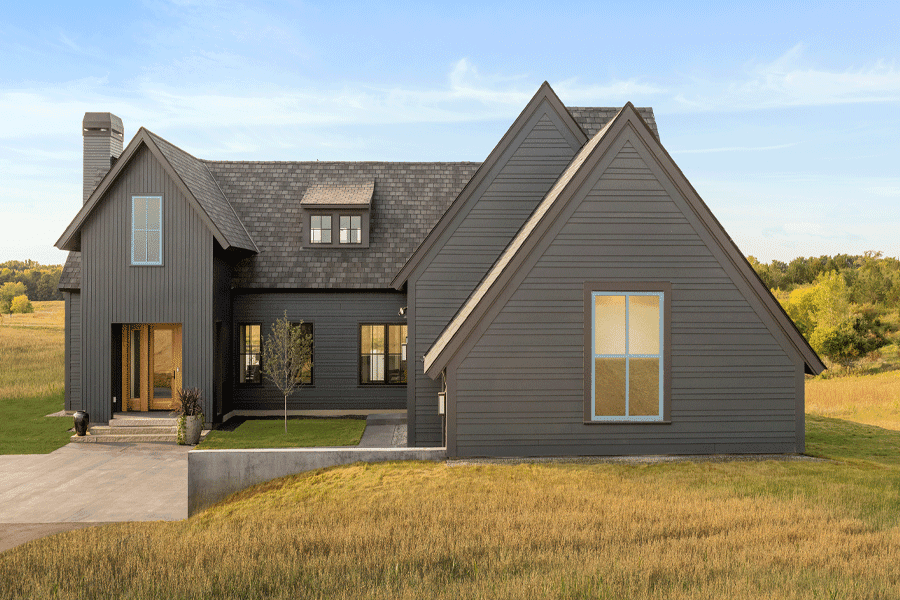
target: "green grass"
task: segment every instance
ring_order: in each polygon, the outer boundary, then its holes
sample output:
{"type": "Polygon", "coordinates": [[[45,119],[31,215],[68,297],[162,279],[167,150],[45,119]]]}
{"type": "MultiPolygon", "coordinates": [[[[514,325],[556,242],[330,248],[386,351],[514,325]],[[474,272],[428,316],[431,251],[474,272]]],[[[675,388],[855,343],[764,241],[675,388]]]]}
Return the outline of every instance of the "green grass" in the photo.
{"type": "Polygon", "coordinates": [[[287,423],[287,434],[285,434],[283,420],[269,419],[247,420],[232,431],[215,430],[209,433],[204,441],[196,449],[228,449],[305,447],[330,446],[354,446],[358,444],[365,428],[365,419],[289,419],[287,423]]]}
{"type": "Polygon", "coordinates": [[[22,454],[49,453],[66,444],[72,434],[67,431],[74,425],[71,418],[56,417],[48,418],[44,415],[58,412],[63,409],[64,345],[64,302],[58,301],[34,302],[36,312],[29,314],[4,315],[0,330],[0,410],[3,416],[0,420],[0,454],[22,454]]]}
{"type": "Polygon", "coordinates": [[[0,419],[0,454],[42,454],[49,453],[65,445],[73,433],[69,431],[73,426],[73,419],[69,417],[46,417],[45,415],[60,411],[63,405],[62,392],[56,394],[26,398],[2,399],[3,415],[0,419]]]}
{"type": "Polygon", "coordinates": [[[9,598],[410,598],[650,598],[670,599],[843,598],[884,599],[900,597],[900,463],[897,432],[813,415],[807,421],[809,450],[834,461],[686,462],[648,465],[548,463],[509,465],[452,466],[441,463],[357,464],[296,475],[253,487],[188,520],[170,523],[125,523],[70,532],[35,541],[0,555],[0,586],[9,598]]]}

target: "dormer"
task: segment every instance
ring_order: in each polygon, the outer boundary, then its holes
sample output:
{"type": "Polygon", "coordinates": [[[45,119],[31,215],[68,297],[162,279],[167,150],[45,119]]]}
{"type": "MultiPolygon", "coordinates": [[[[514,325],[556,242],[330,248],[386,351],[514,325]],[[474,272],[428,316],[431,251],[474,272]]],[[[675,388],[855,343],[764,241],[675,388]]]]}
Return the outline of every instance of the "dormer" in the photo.
{"type": "Polygon", "coordinates": [[[303,247],[311,249],[318,248],[336,248],[349,249],[369,247],[369,225],[372,199],[374,191],[374,179],[359,181],[335,181],[312,183],[307,189],[301,201],[301,220],[303,247]]]}

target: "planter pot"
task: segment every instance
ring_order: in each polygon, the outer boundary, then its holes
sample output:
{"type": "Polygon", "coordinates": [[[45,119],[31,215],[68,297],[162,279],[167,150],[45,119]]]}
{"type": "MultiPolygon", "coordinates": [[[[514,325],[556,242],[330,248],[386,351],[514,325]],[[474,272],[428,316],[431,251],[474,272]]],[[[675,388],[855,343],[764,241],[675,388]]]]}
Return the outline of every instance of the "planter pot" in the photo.
{"type": "Polygon", "coordinates": [[[86,411],[78,410],[74,416],[74,427],[77,436],[85,436],[89,426],[89,415],[86,411]]]}
{"type": "Polygon", "coordinates": [[[199,442],[203,423],[203,415],[195,416],[182,416],[179,418],[178,433],[178,443],[182,445],[195,445],[199,442]]]}

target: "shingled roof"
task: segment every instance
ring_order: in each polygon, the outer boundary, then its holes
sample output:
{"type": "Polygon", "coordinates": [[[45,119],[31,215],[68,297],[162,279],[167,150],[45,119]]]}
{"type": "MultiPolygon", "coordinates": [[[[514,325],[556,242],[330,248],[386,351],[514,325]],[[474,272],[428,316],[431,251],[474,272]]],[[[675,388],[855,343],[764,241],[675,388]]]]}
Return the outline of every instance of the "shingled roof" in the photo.
{"type": "MultiPolygon", "coordinates": [[[[588,138],[593,138],[608,123],[618,114],[620,108],[596,107],[567,107],[574,120],[581,126],[588,138]]],[[[654,136],[659,142],[659,135],[652,107],[639,107],[634,108],[647,124],[654,136]]]]}
{"type": "MultiPolygon", "coordinates": [[[[144,128],[140,131],[151,140],[231,246],[256,252],[235,265],[233,285],[245,288],[336,288],[369,289],[390,287],[391,281],[478,169],[481,163],[301,162],[208,161],[197,158],[144,128]],[[339,198],[348,195],[358,199],[370,193],[370,243],[368,248],[303,248],[300,218],[301,203],[339,198]]],[[[569,112],[590,139],[615,116],[619,109],[598,107],[570,107],[569,112]]],[[[60,289],[80,289],[80,253],[71,252],[61,275],[60,289]]],[[[638,112],[658,138],[656,122],[651,108],[639,108],[638,112]]]]}
{"type": "Polygon", "coordinates": [[[207,161],[207,165],[259,248],[259,254],[241,260],[235,267],[233,281],[235,287],[256,288],[387,288],[392,278],[477,169],[478,163],[305,162],[225,162],[207,161]],[[369,248],[303,248],[300,218],[300,202],[310,185],[339,184],[351,178],[375,181],[371,206],[369,248]]]}
{"type": "Polygon", "coordinates": [[[148,131],[150,137],[203,209],[225,238],[230,246],[256,252],[257,248],[247,231],[235,213],[233,208],[210,173],[205,163],[153,133],[148,131]]]}

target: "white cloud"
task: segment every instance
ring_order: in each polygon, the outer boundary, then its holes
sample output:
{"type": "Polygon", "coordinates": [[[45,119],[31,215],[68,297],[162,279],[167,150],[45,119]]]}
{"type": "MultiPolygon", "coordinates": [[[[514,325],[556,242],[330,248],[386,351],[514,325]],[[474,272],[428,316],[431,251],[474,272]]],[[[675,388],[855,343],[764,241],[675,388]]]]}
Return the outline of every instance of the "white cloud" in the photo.
{"type": "Polygon", "coordinates": [[[893,62],[878,60],[868,66],[841,70],[831,70],[804,66],[804,45],[798,44],[771,62],[751,66],[743,78],[724,84],[717,81],[698,79],[691,81],[692,90],[680,91],[673,96],[678,109],[692,111],[751,110],[795,106],[814,106],[848,104],[894,102],[900,101],[900,71],[893,62]]]}

